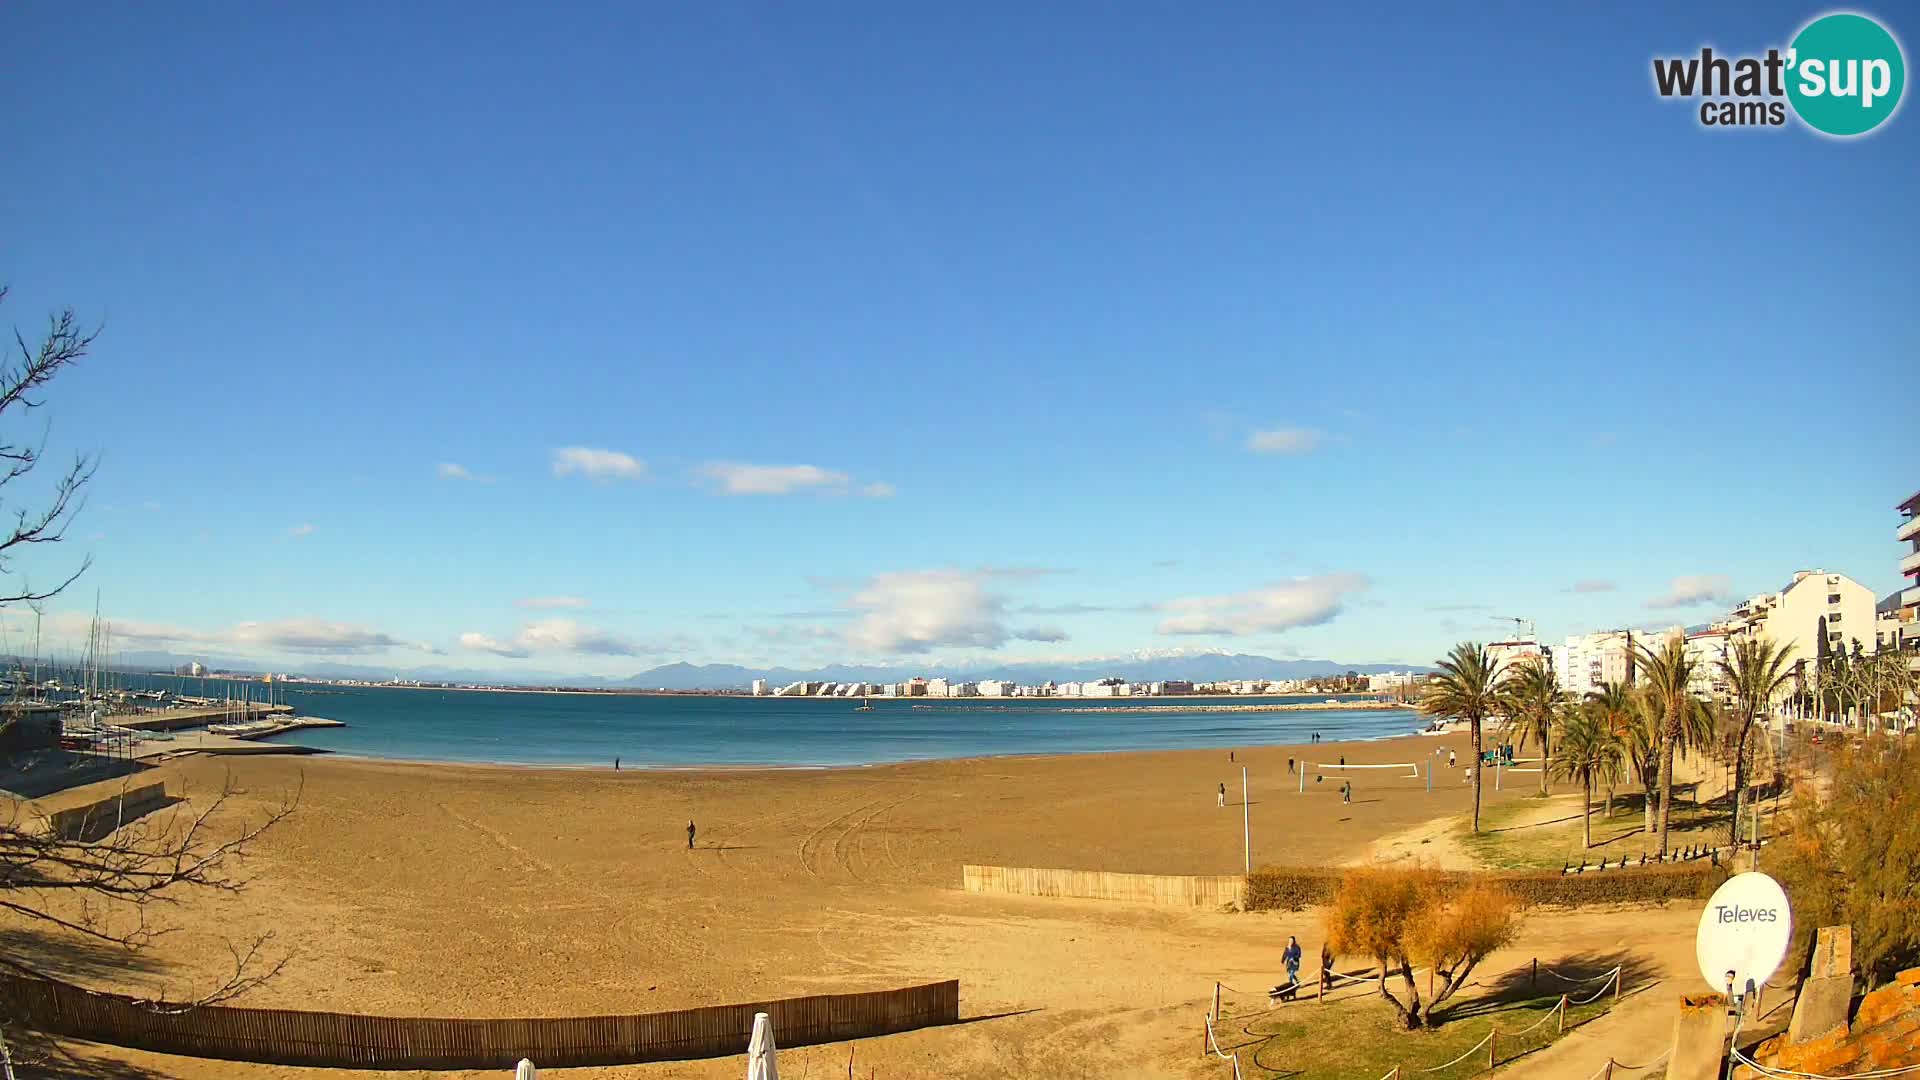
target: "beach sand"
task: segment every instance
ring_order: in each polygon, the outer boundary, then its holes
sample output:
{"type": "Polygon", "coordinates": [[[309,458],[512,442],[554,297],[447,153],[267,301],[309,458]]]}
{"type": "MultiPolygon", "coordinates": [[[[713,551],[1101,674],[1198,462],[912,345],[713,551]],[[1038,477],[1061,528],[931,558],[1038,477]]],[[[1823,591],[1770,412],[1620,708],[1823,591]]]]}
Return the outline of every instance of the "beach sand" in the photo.
{"type": "MultiPolygon", "coordinates": [[[[236,895],[200,895],[154,914],[174,932],[137,958],[135,971],[91,951],[62,950],[15,919],[0,920],[8,939],[96,988],[180,994],[214,981],[229,959],[224,943],[268,931],[292,962],[243,1004],[405,1015],[486,1016],[642,1012],[778,996],[881,988],[959,977],[963,1016],[1020,1015],[860,1043],[856,1053],[889,1075],[916,1075],[937,1054],[949,1076],[1186,1075],[1194,1063],[1195,1018],[1214,978],[1254,986],[1272,983],[1288,932],[1315,948],[1321,936],[1313,915],[1245,915],[1095,902],[969,896],[958,891],[962,862],[1179,874],[1237,873],[1241,865],[1240,766],[1248,767],[1254,864],[1342,864],[1366,858],[1375,841],[1468,809],[1464,769],[1436,768],[1434,782],[1383,772],[1354,774],[1355,802],[1341,804],[1338,772],[1300,792],[1287,758],[1359,762],[1426,761],[1437,747],[1468,757],[1465,735],[1311,746],[1192,751],[979,759],[837,770],[599,771],[395,763],[335,758],[184,759],[152,772],[198,805],[218,790],[227,772],[240,789],[229,818],[257,818],[297,788],[299,811],[259,843],[245,864],[252,886],[236,895]],[[698,823],[698,847],[686,850],[687,821],[698,823]]],[[[355,1075],[180,1059],[65,1042],[81,1073],[234,1078],[355,1075]]],[[[737,1076],[738,1060],[605,1069],[622,1076],[737,1076]]],[[[796,1076],[808,1055],[845,1064],[845,1046],[794,1051],[796,1076]]]]}

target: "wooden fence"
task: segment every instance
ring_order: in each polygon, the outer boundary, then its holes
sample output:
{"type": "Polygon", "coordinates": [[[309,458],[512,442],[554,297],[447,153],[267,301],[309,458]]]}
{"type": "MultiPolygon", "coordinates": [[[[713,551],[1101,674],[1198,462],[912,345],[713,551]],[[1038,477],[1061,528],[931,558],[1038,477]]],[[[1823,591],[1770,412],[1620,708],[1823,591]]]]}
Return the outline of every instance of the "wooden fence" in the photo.
{"type": "Polygon", "coordinates": [[[964,891],[971,893],[1080,898],[1167,905],[1217,908],[1244,903],[1245,879],[1238,875],[1206,876],[1156,875],[1058,869],[989,866],[966,864],[962,867],[964,891]]]}
{"type": "Polygon", "coordinates": [[[524,1056],[547,1068],[614,1065],[744,1054],[756,1012],[769,1012],[780,1046],[803,1046],[899,1032],[958,1021],[958,981],[948,981],[884,991],[802,997],[647,1014],[567,1018],[470,1019],[393,1017],[219,1006],[168,1011],[166,1006],[47,980],[0,973],[0,1002],[10,1020],[40,1031],[161,1053],[292,1066],[421,1070],[510,1069],[524,1056]]]}

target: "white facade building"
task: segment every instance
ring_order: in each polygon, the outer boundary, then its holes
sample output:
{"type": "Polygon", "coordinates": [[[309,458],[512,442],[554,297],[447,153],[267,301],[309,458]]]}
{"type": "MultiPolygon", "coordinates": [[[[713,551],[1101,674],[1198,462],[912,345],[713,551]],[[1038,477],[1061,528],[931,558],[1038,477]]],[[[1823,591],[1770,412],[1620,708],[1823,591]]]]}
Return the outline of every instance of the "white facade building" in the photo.
{"type": "Polygon", "coordinates": [[[1015,688],[1012,683],[999,680],[981,680],[976,687],[978,695],[982,697],[999,697],[1012,696],[1015,688]]]}
{"type": "Polygon", "coordinates": [[[1729,643],[1761,635],[1790,650],[1789,661],[1799,668],[1805,686],[1816,685],[1817,658],[1830,651],[1852,650],[1853,641],[1859,641],[1863,651],[1874,650],[1875,596],[1869,589],[1845,576],[1818,570],[1797,571],[1792,580],[1778,592],[1757,595],[1742,602],[1718,628],[1727,630],[1729,643]]]}
{"type": "Polygon", "coordinates": [[[768,693],[768,681],[763,678],[753,680],[751,684],[751,691],[754,696],[766,696],[768,693]]]}

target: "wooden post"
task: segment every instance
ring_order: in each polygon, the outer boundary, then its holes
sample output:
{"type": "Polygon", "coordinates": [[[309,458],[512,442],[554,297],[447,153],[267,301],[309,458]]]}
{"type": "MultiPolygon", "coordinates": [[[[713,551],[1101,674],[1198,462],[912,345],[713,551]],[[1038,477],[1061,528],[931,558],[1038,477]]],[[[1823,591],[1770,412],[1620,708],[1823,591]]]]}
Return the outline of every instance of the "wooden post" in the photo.
{"type": "Polygon", "coordinates": [[[1614,972],[1612,999],[1612,1003],[1611,1007],[1617,1007],[1620,993],[1622,978],[1622,972],[1618,971],[1614,972]]]}
{"type": "MultiPolygon", "coordinates": [[[[1206,1057],[1210,1051],[1210,1032],[1207,1023],[1203,1022],[1202,1041],[1202,1058],[1206,1057]]],[[[850,1050],[850,1069],[851,1067],[851,1048],[850,1050]]]]}
{"type": "Polygon", "coordinates": [[[1496,1063],[1497,1041],[1497,1029],[1490,1031],[1488,1042],[1489,1051],[1488,1066],[1489,1069],[1495,1068],[1496,1063]]]}
{"type": "Polygon", "coordinates": [[[1605,1066],[1603,1076],[1603,1080],[1611,1080],[1612,1076],[1614,1063],[1613,1059],[1609,1058],[1605,1066]]]}
{"type": "Polygon", "coordinates": [[[1530,990],[1537,991],[1537,983],[1538,967],[1537,956],[1531,961],[1530,990]]]}
{"type": "Polygon", "coordinates": [[[1563,1034],[1566,1015],[1566,1010],[1568,1003],[1568,995],[1563,994],[1559,1002],[1557,1024],[1557,1034],[1563,1034]]]}
{"type": "Polygon", "coordinates": [[[1209,1017],[1217,1020],[1220,1016],[1220,1010],[1221,984],[1216,980],[1215,990],[1213,996],[1213,1007],[1209,1017]]]}

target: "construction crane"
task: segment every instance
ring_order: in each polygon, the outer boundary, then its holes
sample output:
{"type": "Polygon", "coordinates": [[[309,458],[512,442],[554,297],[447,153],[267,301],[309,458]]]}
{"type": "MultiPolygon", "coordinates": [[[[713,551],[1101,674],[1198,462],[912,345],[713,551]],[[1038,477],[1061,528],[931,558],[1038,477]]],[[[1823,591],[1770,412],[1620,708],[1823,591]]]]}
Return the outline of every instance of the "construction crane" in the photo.
{"type": "Polygon", "coordinates": [[[1509,621],[1513,623],[1515,627],[1512,641],[1527,641],[1535,639],[1535,629],[1532,620],[1516,617],[1499,617],[1502,622],[1509,621]]]}

